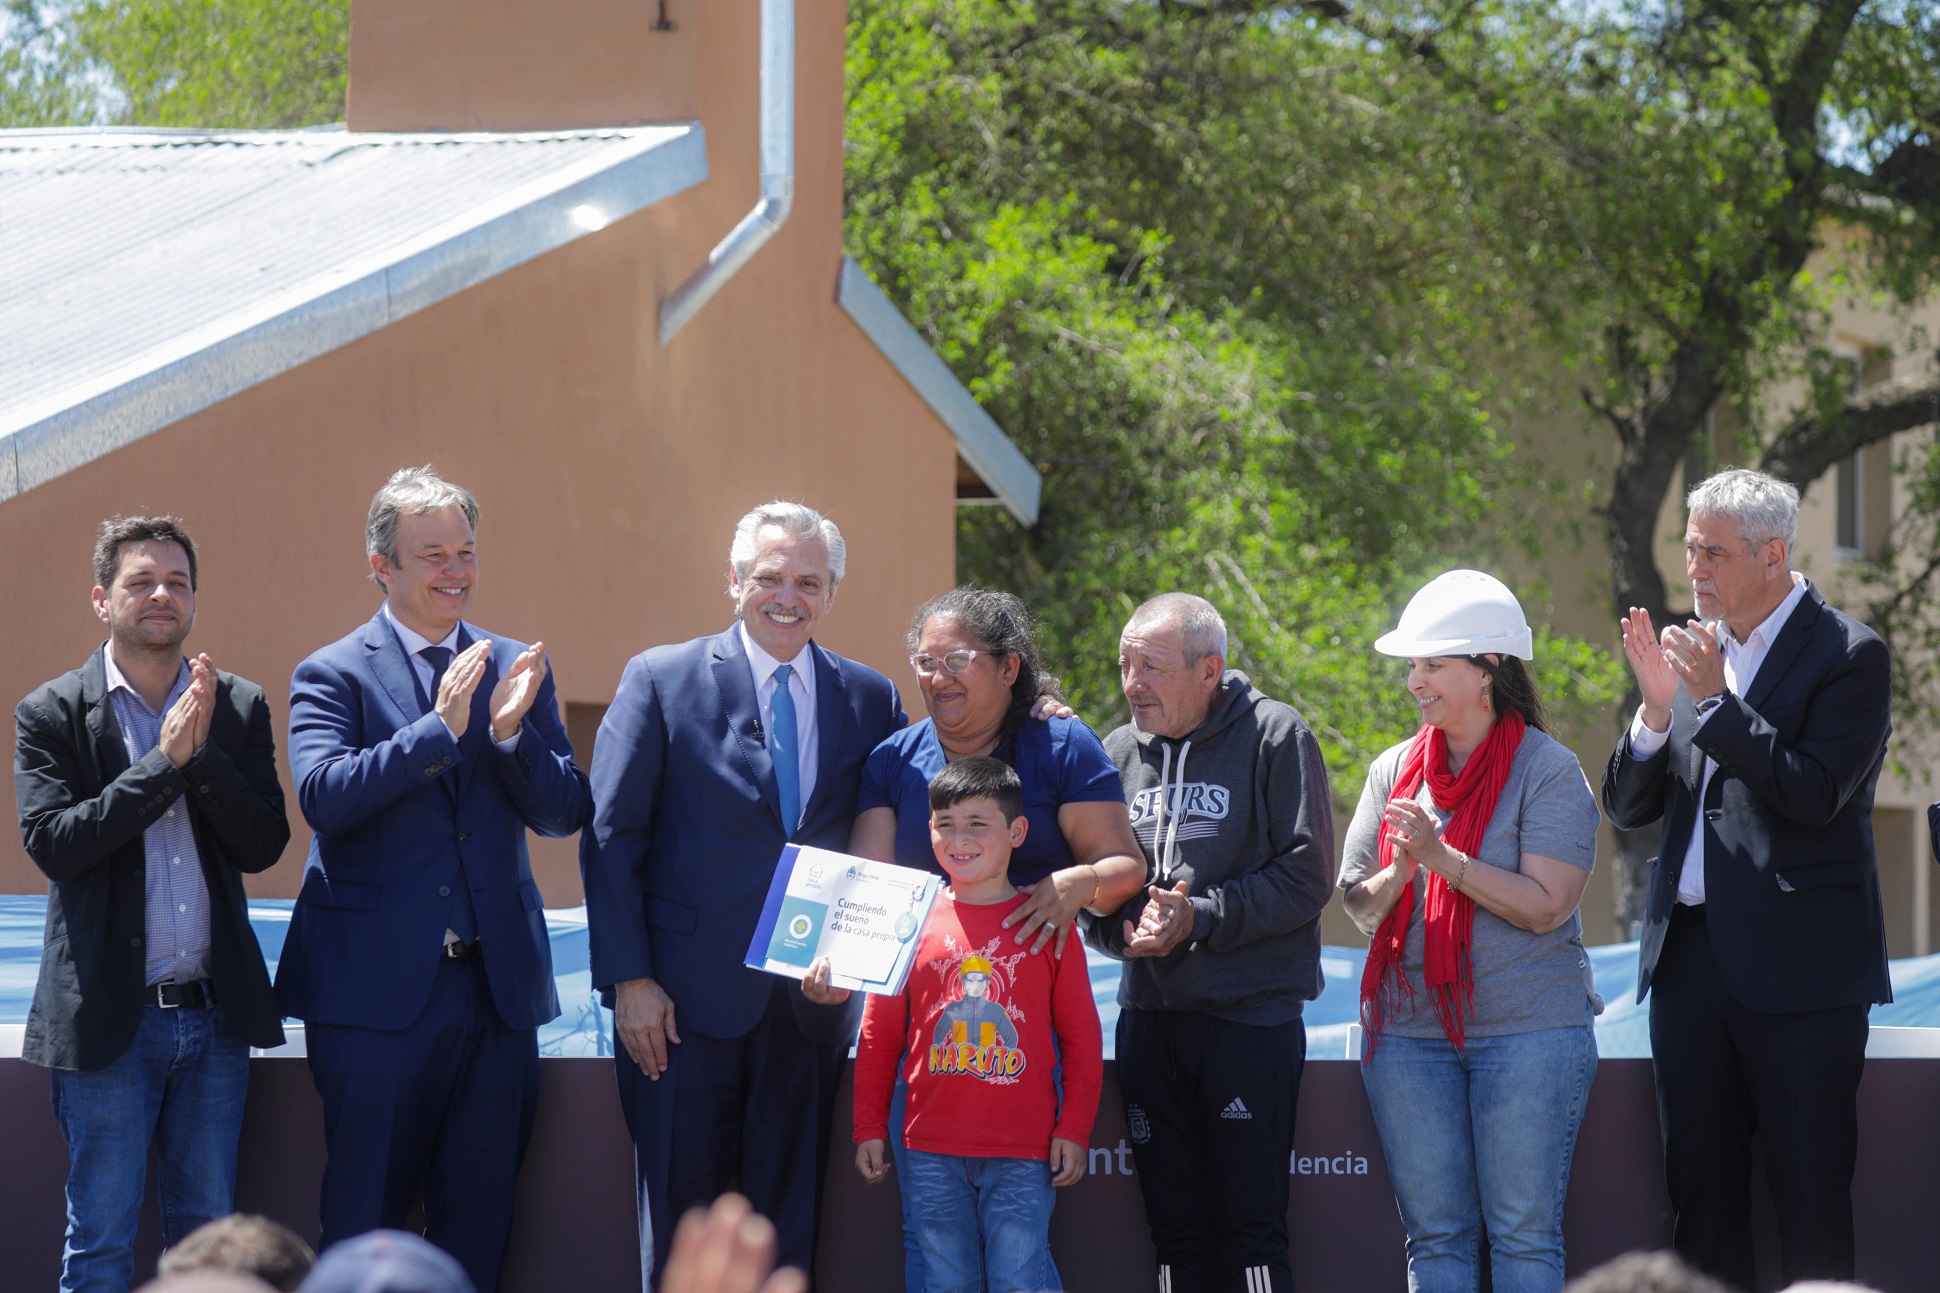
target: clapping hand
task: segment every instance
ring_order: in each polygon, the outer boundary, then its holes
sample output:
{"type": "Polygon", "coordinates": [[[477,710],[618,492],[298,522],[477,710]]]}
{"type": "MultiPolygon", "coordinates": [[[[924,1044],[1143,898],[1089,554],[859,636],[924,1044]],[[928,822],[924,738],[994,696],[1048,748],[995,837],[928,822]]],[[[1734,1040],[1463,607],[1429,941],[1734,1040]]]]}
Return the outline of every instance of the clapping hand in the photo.
{"type": "Polygon", "coordinates": [[[1722,694],[1727,688],[1723,655],[1716,631],[1697,620],[1690,620],[1687,630],[1669,626],[1663,632],[1661,645],[1663,655],[1694,701],[1722,694]]]}
{"type": "Polygon", "coordinates": [[[509,740],[519,731],[524,717],[536,699],[548,671],[543,643],[534,643],[517,656],[510,669],[500,678],[493,691],[490,701],[493,740],[499,742],[509,740]]]}
{"type": "MultiPolygon", "coordinates": [[[[1653,731],[1667,731],[1670,724],[1670,709],[1678,684],[1678,675],[1653,628],[1649,611],[1634,606],[1619,622],[1625,654],[1637,680],[1642,701],[1644,723],[1653,731]]],[[[1666,638],[1674,630],[1666,629],[1666,638]]]]}
{"type": "Polygon", "coordinates": [[[473,694],[482,678],[492,645],[491,640],[480,640],[456,656],[447,668],[440,683],[435,709],[455,740],[462,738],[468,727],[473,694]]]}
{"type": "Polygon", "coordinates": [[[218,681],[216,672],[208,656],[202,653],[190,662],[191,682],[164,717],[158,745],[176,768],[184,767],[207,742],[212,722],[218,681]]]}
{"type": "Polygon", "coordinates": [[[1398,872],[1402,870],[1406,858],[1406,870],[1410,879],[1416,866],[1427,865],[1432,870],[1445,868],[1446,862],[1452,861],[1452,853],[1441,839],[1437,825],[1425,806],[1415,799],[1391,800],[1384,809],[1384,821],[1395,841],[1394,866],[1398,872]],[[1444,863],[1444,867],[1438,869],[1434,863],[1444,863]]]}
{"type": "Polygon", "coordinates": [[[1122,923],[1124,943],[1123,955],[1129,958],[1163,957],[1189,936],[1194,924],[1194,913],[1190,903],[1187,882],[1181,881],[1169,889],[1153,885],[1148,888],[1148,899],[1136,927],[1128,920],[1122,923]]]}
{"type": "Polygon", "coordinates": [[[219,683],[217,672],[209,656],[203,652],[190,661],[192,678],[190,691],[200,687],[202,692],[201,702],[198,706],[197,721],[192,737],[193,743],[192,750],[199,750],[207,743],[210,733],[219,683]]]}

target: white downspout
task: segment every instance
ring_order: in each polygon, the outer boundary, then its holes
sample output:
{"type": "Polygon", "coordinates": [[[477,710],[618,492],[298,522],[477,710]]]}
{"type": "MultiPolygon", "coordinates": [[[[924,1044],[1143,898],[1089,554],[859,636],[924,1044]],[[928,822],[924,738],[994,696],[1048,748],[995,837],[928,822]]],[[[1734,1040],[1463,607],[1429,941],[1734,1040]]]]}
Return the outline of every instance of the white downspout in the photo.
{"type": "Polygon", "coordinates": [[[760,0],[760,198],[754,208],[713,248],[708,257],[660,307],[660,342],[665,346],[785,222],[792,206],[794,159],[794,0],[760,0]]]}

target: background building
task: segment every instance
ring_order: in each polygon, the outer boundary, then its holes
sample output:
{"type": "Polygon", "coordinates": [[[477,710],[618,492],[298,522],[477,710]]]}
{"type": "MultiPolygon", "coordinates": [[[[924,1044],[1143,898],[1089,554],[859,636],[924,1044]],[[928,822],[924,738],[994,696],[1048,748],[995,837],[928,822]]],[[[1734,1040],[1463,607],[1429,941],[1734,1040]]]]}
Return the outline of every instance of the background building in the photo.
{"type": "MultiPolygon", "coordinates": [[[[662,344],[659,307],[756,203],[762,185],[761,12],[755,3],[698,7],[672,29],[657,25],[655,5],[596,0],[538,6],[502,0],[358,0],[353,17],[348,132],[0,131],[0,197],[8,266],[0,290],[0,576],[14,629],[0,667],[0,694],[11,699],[80,662],[104,637],[88,603],[91,537],[103,516],[146,510],[181,514],[202,548],[196,650],[264,685],[280,715],[296,662],[369,618],[381,595],[366,577],[361,530],[370,495],[395,468],[428,462],[478,494],[482,507],[477,623],[547,645],[581,762],[627,658],[644,647],[717,631],[730,622],[725,555],[733,524],[749,507],[779,495],[818,506],[844,529],[849,571],[822,640],[902,681],[904,622],[916,603],[953,583],[958,498],[1001,501],[1027,521],[1035,516],[1038,476],[841,250],[843,8],[805,4],[793,18],[792,206],[782,227],[676,337],[662,344]]],[[[535,841],[534,866],[549,906],[581,901],[573,842],[535,841]]],[[[250,882],[257,896],[294,896],[308,839],[291,800],[296,837],[280,865],[250,882]]],[[[0,833],[0,892],[45,890],[15,832],[0,833]]]]}

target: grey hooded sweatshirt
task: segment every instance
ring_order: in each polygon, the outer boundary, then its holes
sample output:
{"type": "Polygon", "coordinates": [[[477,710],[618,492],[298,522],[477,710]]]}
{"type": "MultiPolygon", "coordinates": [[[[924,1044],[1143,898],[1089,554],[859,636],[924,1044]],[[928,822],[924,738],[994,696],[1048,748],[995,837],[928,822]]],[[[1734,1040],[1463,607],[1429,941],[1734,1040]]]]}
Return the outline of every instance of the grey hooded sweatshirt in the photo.
{"type": "MultiPolygon", "coordinates": [[[[1163,958],[1126,958],[1118,996],[1120,1008],[1204,1013],[1245,1024],[1276,1025],[1292,1021],[1321,990],[1319,923],[1332,894],[1335,848],[1331,798],[1324,764],[1313,732],[1294,708],[1264,696],[1238,670],[1226,671],[1206,722],[1182,741],[1154,736],[1128,724],[1112,732],[1103,744],[1121,774],[1136,831],[1146,857],[1148,883],[1168,887],[1186,880],[1194,917],[1191,937],[1163,958]]],[[[1123,921],[1136,923],[1147,896],[1142,892],[1117,912],[1090,923],[1091,944],[1114,958],[1123,956],[1123,921]]]]}

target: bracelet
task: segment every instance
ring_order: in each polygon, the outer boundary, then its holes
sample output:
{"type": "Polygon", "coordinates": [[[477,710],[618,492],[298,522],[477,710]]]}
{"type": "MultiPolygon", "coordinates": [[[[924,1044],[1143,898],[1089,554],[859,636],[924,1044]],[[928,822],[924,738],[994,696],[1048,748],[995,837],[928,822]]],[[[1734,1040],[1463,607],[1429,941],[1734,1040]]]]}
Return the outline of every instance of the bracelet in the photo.
{"type": "Polygon", "coordinates": [[[1101,891],[1102,880],[1095,864],[1085,864],[1092,870],[1094,877],[1094,891],[1090,898],[1084,906],[1088,907],[1094,907],[1101,891]]]}
{"type": "Polygon", "coordinates": [[[1450,888],[1459,893],[1471,859],[1465,852],[1458,852],[1457,857],[1461,860],[1456,876],[1450,882],[1450,888]]]}

